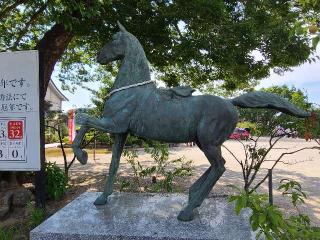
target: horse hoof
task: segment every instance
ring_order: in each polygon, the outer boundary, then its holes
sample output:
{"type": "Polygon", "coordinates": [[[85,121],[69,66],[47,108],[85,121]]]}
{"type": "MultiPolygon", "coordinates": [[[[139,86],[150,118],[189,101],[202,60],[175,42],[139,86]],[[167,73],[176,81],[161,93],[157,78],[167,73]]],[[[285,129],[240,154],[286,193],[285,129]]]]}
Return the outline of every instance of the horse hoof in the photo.
{"type": "Polygon", "coordinates": [[[78,159],[81,164],[84,165],[86,164],[88,159],[88,155],[86,151],[82,150],[80,155],[79,155],[77,159],[78,159]]]}
{"type": "Polygon", "coordinates": [[[88,155],[86,151],[80,149],[78,150],[74,150],[74,152],[76,156],[78,161],[83,165],[85,165],[86,164],[88,159],[88,155]]]}
{"type": "Polygon", "coordinates": [[[103,195],[101,195],[95,200],[94,205],[105,205],[107,202],[107,196],[106,196],[102,194],[103,195]]]}
{"type": "Polygon", "coordinates": [[[194,214],[192,210],[191,211],[189,210],[184,210],[186,209],[182,210],[179,214],[177,218],[178,220],[186,222],[187,221],[192,221],[194,218],[194,214]]]}

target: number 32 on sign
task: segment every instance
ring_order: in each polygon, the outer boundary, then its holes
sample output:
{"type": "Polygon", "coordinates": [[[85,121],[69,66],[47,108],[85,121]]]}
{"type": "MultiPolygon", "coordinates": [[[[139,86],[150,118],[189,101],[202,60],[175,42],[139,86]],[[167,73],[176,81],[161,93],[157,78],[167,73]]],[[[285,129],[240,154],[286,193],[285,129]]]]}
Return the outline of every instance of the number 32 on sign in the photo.
{"type": "Polygon", "coordinates": [[[10,119],[0,118],[0,161],[25,161],[25,136],[24,132],[25,126],[25,118],[15,119],[10,119]]]}

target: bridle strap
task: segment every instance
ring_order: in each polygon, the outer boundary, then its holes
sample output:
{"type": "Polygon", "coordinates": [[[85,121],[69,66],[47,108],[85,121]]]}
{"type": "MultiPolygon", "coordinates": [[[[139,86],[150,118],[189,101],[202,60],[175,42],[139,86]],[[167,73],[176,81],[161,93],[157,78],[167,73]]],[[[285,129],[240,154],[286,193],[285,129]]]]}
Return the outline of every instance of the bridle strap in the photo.
{"type": "Polygon", "coordinates": [[[132,88],[144,85],[155,82],[155,80],[151,80],[143,82],[130,85],[119,88],[112,91],[108,94],[108,98],[109,97],[113,94],[117,92],[131,88],[132,88]]]}

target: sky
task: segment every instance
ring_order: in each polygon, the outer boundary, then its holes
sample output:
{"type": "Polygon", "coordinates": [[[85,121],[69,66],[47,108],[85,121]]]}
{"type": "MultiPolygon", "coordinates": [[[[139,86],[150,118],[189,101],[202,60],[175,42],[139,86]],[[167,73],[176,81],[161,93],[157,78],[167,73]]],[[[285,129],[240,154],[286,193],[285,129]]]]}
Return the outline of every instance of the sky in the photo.
{"type": "MultiPolygon", "coordinates": [[[[306,92],[309,99],[309,102],[313,103],[320,104],[320,60],[317,61],[310,64],[308,63],[293,68],[291,72],[286,72],[281,76],[272,72],[270,76],[262,80],[256,89],[263,87],[269,87],[275,85],[281,85],[285,84],[289,86],[293,86],[306,92]]],[[[85,107],[91,104],[91,100],[92,96],[90,92],[86,90],[79,87],[73,94],[67,91],[60,91],[70,100],[67,102],[63,102],[62,106],[63,112],[73,108],[85,107]]],[[[58,77],[53,77],[54,82],[60,90],[61,84],[57,78],[58,77]]],[[[97,90],[99,87],[99,83],[90,83],[90,87],[97,90]]],[[[320,55],[320,45],[317,50],[317,54],[320,55]]]]}
{"type": "MultiPolygon", "coordinates": [[[[299,89],[304,90],[307,94],[309,102],[313,103],[320,104],[320,60],[318,60],[314,63],[313,61],[311,64],[307,63],[296,67],[292,69],[292,72],[285,72],[283,76],[280,76],[274,73],[271,74],[269,78],[263,79],[257,87],[257,89],[264,87],[269,87],[273,85],[283,85],[285,84],[289,86],[294,86],[299,89]]],[[[320,46],[318,46],[317,51],[317,55],[320,56],[320,46]]]]}

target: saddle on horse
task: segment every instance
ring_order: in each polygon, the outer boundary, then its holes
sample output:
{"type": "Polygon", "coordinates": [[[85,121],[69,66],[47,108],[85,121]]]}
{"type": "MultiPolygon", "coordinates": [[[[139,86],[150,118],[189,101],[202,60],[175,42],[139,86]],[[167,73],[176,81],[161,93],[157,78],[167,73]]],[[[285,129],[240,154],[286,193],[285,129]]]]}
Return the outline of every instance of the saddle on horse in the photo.
{"type": "Polygon", "coordinates": [[[165,95],[169,98],[183,98],[192,96],[192,93],[196,90],[188,86],[178,86],[176,87],[159,89],[161,93],[165,95]]]}

